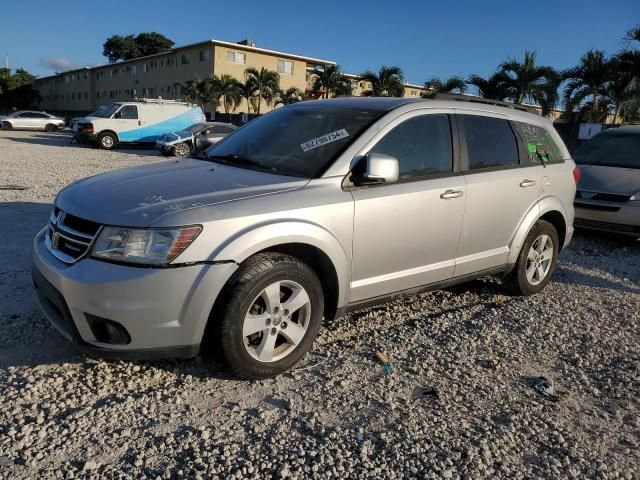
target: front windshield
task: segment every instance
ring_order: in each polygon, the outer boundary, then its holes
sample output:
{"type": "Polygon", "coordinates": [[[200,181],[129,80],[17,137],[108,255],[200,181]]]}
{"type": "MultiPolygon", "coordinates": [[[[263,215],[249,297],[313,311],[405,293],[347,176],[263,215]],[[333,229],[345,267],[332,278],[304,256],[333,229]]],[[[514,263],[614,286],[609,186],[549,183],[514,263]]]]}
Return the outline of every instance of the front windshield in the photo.
{"type": "Polygon", "coordinates": [[[573,157],[576,163],[586,165],[595,165],[615,167],[640,169],[640,133],[625,132],[622,130],[618,130],[610,133],[603,133],[598,135],[580,147],[573,155],[573,157]]]}
{"type": "Polygon", "coordinates": [[[114,103],[100,111],[96,112],[93,116],[103,118],[110,118],[121,106],[121,104],[114,103]]]}
{"type": "Polygon", "coordinates": [[[205,157],[215,161],[226,161],[242,167],[260,169],[283,175],[310,178],[320,175],[335,158],[340,153],[371,124],[387,111],[385,110],[339,106],[328,104],[312,104],[315,102],[305,102],[300,104],[283,107],[253,121],[229,135],[223,140],[205,151],[205,157]]]}

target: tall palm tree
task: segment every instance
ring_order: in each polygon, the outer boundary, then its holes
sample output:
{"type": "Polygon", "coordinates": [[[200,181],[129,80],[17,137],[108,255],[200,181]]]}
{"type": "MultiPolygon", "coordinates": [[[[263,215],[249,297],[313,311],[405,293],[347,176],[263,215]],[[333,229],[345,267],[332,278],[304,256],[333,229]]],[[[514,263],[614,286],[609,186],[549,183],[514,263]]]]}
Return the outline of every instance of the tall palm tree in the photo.
{"type": "Polygon", "coordinates": [[[496,72],[486,79],[476,74],[471,74],[467,80],[467,83],[476,87],[479,95],[484,98],[501,101],[508,97],[508,92],[506,82],[507,77],[505,73],[501,71],[496,72]]]}
{"type": "Polygon", "coordinates": [[[564,98],[567,111],[572,111],[581,104],[590,95],[593,115],[597,115],[599,111],[599,101],[602,96],[611,77],[611,70],[612,64],[605,56],[604,52],[596,50],[591,50],[582,56],[578,65],[563,72],[562,77],[567,83],[564,88],[564,98]]]}
{"type": "Polygon", "coordinates": [[[640,42],[640,25],[638,25],[628,31],[624,38],[625,40],[632,41],[636,41],[640,42]]]}
{"type": "Polygon", "coordinates": [[[259,70],[253,67],[245,69],[245,77],[248,83],[254,87],[253,92],[257,99],[257,109],[256,113],[260,115],[260,108],[261,100],[264,100],[269,106],[273,101],[275,94],[279,89],[279,74],[264,67],[259,70]]]}
{"type": "Polygon", "coordinates": [[[295,87],[291,87],[286,90],[279,90],[276,94],[274,98],[274,105],[287,105],[301,101],[303,98],[303,92],[299,89],[295,87]]]}
{"type": "Polygon", "coordinates": [[[228,115],[230,110],[234,110],[241,102],[243,97],[242,88],[242,84],[234,77],[228,74],[224,74],[219,78],[218,93],[220,98],[222,98],[222,104],[227,115],[228,115]]]}
{"type": "Polygon", "coordinates": [[[252,113],[252,109],[255,112],[257,108],[256,101],[255,88],[252,80],[247,79],[243,82],[240,82],[240,90],[242,98],[246,99],[247,107],[247,112],[248,114],[252,113]]]}
{"type": "Polygon", "coordinates": [[[535,65],[536,53],[534,52],[526,51],[522,62],[515,59],[510,59],[499,66],[505,76],[504,83],[508,93],[508,98],[519,104],[526,100],[535,102],[548,109],[553,107],[555,103],[556,97],[553,93],[557,88],[559,83],[559,75],[552,67],[535,65]]]}
{"type": "Polygon", "coordinates": [[[438,77],[433,77],[424,82],[425,91],[421,92],[421,97],[426,98],[432,98],[439,93],[457,93],[462,94],[466,92],[467,86],[465,81],[460,76],[452,76],[443,81],[438,77]]]}
{"type": "Polygon", "coordinates": [[[197,78],[194,80],[189,80],[180,85],[182,94],[187,101],[200,105],[204,112],[204,105],[209,102],[210,96],[209,88],[207,80],[201,80],[197,78]]]}
{"type": "Polygon", "coordinates": [[[371,83],[371,88],[361,93],[364,96],[387,97],[402,97],[404,93],[404,87],[403,83],[404,79],[403,73],[400,67],[394,66],[395,67],[382,66],[377,74],[370,70],[363,72],[360,76],[360,80],[371,83]]]}
{"type": "Polygon", "coordinates": [[[312,92],[315,94],[321,94],[321,98],[329,98],[330,96],[345,95],[351,95],[352,90],[349,78],[342,73],[338,65],[324,65],[322,70],[314,72],[314,77],[312,87],[312,92]]]}

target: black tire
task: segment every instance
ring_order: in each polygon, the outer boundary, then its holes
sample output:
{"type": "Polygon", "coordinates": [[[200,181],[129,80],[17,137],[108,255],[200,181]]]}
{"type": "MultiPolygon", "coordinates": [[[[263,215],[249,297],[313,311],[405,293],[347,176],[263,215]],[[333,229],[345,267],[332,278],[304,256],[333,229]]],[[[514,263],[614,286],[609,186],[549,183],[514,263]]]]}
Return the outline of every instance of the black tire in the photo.
{"type": "MultiPolygon", "coordinates": [[[[210,323],[206,337],[207,347],[215,352],[217,358],[227,364],[237,376],[252,379],[260,379],[273,377],[289,369],[295,364],[309,351],[322,323],[324,301],[321,283],[312,269],[307,265],[296,258],[281,253],[269,252],[255,255],[244,262],[223,290],[221,306],[212,312],[210,323]],[[257,297],[270,285],[278,281],[296,283],[304,288],[309,298],[310,314],[306,331],[302,339],[285,357],[275,361],[263,362],[252,356],[248,350],[253,347],[246,347],[243,332],[243,322],[251,307],[255,307],[257,297]]],[[[281,338],[279,332],[276,337],[281,338]]]]}
{"type": "Polygon", "coordinates": [[[12,128],[13,128],[11,123],[4,121],[6,122],[2,122],[2,129],[7,130],[12,130],[12,128]]]}
{"type": "Polygon", "coordinates": [[[510,291],[518,295],[530,295],[538,293],[546,286],[556,269],[557,265],[558,256],[560,249],[558,234],[554,226],[550,223],[540,219],[533,227],[529,233],[522,247],[515,265],[512,271],[504,276],[503,281],[504,286],[510,291]],[[544,234],[551,240],[553,249],[551,261],[547,272],[539,283],[532,283],[527,276],[527,267],[533,261],[528,258],[529,253],[534,243],[544,234]]]}
{"type": "Polygon", "coordinates": [[[107,132],[103,132],[98,137],[98,147],[105,150],[111,150],[115,147],[117,143],[117,139],[113,133],[107,132]]]}
{"type": "Polygon", "coordinates": [[[52,124],[47,124],[45,127],[45,131],[48,132],[53,132],[57,130],[57,129],[56,125],[52,124]]]}

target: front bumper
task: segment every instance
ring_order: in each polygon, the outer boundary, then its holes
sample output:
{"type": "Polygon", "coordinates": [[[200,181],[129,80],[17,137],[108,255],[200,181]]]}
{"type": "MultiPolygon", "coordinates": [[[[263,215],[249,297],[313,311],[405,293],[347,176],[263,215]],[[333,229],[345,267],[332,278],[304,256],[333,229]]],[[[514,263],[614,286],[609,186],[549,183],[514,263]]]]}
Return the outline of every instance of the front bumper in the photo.
{"type": "Polygon", "coordinates": [[[208,264],[169,268],[143,268],[121,265],[85,258],[73,264],[63,263],[52,255],[45,246],[43,229],[34,240],[33,276],[39,303],[44,314],[57,330],[85,351],[103,357],[129,359],[147,359],[196,356],[214,302],[223,286],[238,266],[233,263],[208,264]],[[89,324],[88,315],[116,322],[124,328],[132,339],[126,345],[99,342],[89,324]]]}
{"type": "Polygon", "coordinates": [[[626,235],[640,237],[640,201],[616,202],[590,201],[581,199],[574,202],[575,216],[574,224],[576,227],[594,230],[611,232],[626,235]]]}

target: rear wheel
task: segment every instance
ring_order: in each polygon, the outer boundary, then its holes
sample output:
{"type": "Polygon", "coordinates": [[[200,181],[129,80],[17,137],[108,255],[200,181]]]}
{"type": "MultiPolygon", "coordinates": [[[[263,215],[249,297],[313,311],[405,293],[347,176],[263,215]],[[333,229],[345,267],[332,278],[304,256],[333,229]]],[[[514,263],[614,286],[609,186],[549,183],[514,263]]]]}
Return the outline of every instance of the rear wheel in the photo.
{"type": "Polygon", "coordinates": [[[5,121],[3,122],[2,123],[2,128],[6,130],[12,130],[12,124],[9,122],[5,121]]]}
{"type": "Polygon", "coordinates": [[[117,140],[114,134],[107,132],[100,134],[98,138],[98,145],[100,149],[110,150],[114,148],[117,142],[117,140]]]}
{"type": "Polygon", "coordinates": [[[175,156],[183,158],[189,156],[191,153],[191,147],[189,144],[185,143],[178,143],[172,149],[175,156]]]}
{"type": "Polygon", "coordinates": [[[556,268],[560,246],[557,232],[552,224],[540,219],[534,226],[525,240],[514,269],[504,277],[504,283],[507,288],[518,295],[530,295],[540,292],[549,281],[556,268]]]}
{"type": "Polygon", "coordinates": [[[214,313],[210,321],[217,322],[211,330],[209,339],[222,358],[236,374],[242,377],[256,379],[272,377],[289,369],[303,357],[311,347],[321,324],[324,305],[322,288],[319,280],[311,268],[296,258],[278,253],[256,254],[242,265],[223,292],[225,302],[219,317],[214,313]]]}
{"type": "Polygon", "coordinates": [[[53,132],[57,130],[57,129],[56,125],[52,124],[47,124],[45,127],[45,131],[48,132],[53,132]]]}

